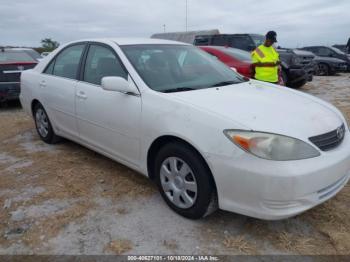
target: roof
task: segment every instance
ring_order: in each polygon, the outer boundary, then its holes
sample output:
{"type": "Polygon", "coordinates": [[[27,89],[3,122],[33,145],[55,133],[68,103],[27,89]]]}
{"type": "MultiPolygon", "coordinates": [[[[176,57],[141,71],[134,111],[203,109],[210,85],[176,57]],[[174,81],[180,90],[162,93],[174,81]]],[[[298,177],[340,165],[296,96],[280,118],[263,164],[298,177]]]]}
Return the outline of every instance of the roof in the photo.
{"type": "Polygon", "coordinates": [[[190,44],[193,44],[196,36],[201,35],[215,35],[220,33],[218,29],[215,29],[211,30],[197,31],[179,32],[175,32],[163,33],[153,34],[151,37],[151,38],[156,39],[165,39],[178,41],[190,44]]]}
{"type": "Polygon", "coordinates": [[[148,44],[181,44],[183,45],[185,43],[181,42],[173,41],[160,39],[142,38],[114,38],[110,39],[110,40],[120,45],[129,45],[148,44]]]}
{"type": "Polygon", "coordinates": [[[66,44],[71,44],[81,42],[113,42],[119,45],[133,45],[152,44],[170,44],[185,45],[184,43],[180,42],[165,40],[158,39],[142,38],[93,38],[89,39],[82,39],[74,41],[66,44]]]}

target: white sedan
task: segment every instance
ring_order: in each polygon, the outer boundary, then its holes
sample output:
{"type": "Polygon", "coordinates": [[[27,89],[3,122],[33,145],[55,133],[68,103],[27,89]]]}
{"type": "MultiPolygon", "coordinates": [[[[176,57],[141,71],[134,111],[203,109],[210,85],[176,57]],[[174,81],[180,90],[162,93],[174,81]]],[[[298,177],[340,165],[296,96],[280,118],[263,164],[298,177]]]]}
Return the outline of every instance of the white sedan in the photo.
{"type": "Polygon", "coordinates": [[[214,58],[194,46],[176,42],[152,39],[92,39],[73,42],[61,47],[43,59],[35,69],[23,72],[21,82],[21,102],[25,110],[33,116],[39,136],[47,143],[55,143],[61,136],[70,139],[117,161],[147,176],[156,183],[165,202],[176,212],[186,217],[196,219],[207,215],[218,208],[258,218],[271,220],[285,218],[296,215],[325,201],[337,194],[349,180],[350,168],[350,138],[349,129],[343,115],[333,106],[312,96],[280,86],[247,79],[239,75],[214,58]]]}

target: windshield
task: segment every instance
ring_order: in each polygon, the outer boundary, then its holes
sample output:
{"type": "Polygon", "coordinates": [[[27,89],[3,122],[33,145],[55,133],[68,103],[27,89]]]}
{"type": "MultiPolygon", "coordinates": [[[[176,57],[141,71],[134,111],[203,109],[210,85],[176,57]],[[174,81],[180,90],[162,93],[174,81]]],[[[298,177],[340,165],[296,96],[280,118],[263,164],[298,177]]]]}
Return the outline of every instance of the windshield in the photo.
{"type": "Polygon", "coordinates": [[[249,52],[242,50],[233,48],[224,47],[220,48],[217,48],[226,54],[237,59],[241,61],[251,61],[251,56],[249,52]]]}
{"type": "Polygon", "coordinates": [[[35,62],[35,61],[32,57],[27,54],[23,52],[15,51],[3,51],[5,52],[0,52],[0,63],[9,62],[35,62]]]}
{"type": "Polygon", "coordinates": [[[339,49],[334,47],[330,47],[333,51],[339,54],[345,55],[346,54],[339,49]]]}
{"type": "Polygon", "coordinates": [[[181,45],[150,45],[132,45],[120,46],[141,77],[150,88],[156,91],[165,92],[172,92],[193,90],[238,83],[246,81],[239,75],[215,58],[200,49],[193,46],[181,45]]]}
{"type": "Polygon", "coordinates": [[[250,35],[254,42],[257,47],[261,45],[265,42],[265,37],[262,35],[250,35]]]}

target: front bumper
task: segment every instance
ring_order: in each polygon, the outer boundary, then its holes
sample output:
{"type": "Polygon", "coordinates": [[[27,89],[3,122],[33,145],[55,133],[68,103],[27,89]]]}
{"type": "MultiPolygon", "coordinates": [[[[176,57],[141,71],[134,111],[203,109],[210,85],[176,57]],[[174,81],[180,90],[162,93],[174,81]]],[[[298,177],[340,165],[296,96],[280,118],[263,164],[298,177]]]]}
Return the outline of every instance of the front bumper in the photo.
{"type": "Polygon", "coordinates": [[[213,155],[208,155],[207,160],[212,170],[217,188],[220,208],[226,210],[262,219],[271,220],[275,220],[282,219],[294,216],[319,204],[329,199],[338,193],[348,181],[350,176],[350,135],[348,131],[341,145],[334,149],[327,152],[322,152],[320,157],[295,161],[272,161],[261,159],[247,153],[243,153],[238,156],[233,157],[213,155]]]}
{"type": "Polygon", "coordinates": [[[346,72],[348,69],[348,65],[346,64],[338,64],[334,66],[335,71],[338,72],[346,72]]]}
{"type": "Polygon", "coordinates": [[[308,81],[308,77],[309,77],[307,73],[304,69],[296,69],[290,68],[287,75],[288,79],[288,84],[291,85],[298,83],[302,83],[301,82],[305,83],[308,81]]]}
{"type": "Polygon", "coordinates": [[[19,99],[20,89],[20,83],[18,82],[0,82],[0,102],[4,102],[12,100],[16,100],[19,99]]]}

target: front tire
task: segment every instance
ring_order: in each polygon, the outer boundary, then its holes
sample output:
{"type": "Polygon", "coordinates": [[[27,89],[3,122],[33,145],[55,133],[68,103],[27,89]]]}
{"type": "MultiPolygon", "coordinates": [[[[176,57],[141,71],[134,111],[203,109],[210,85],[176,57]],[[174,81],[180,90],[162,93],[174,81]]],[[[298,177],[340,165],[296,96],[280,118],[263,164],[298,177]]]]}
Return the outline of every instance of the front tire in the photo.
{"type": "Polygon", "coordinates": [[[170,143],[160,149],[156,157],[155,164],[155,177],[158,188],[163,198],[168,205],[172,209],[177,213],[185,217],[192,219],[198,219],[210,214],[217,209],[217,200],[214,182],[209,169],[203,159],[197,152],[187,145],[180,143],[170,143]]]}
{"type": "Polygon", "coordinates": [[[321,76],[329,76],[330,74],[330,69],[328,65],[323,63],[320,63],[318,66],[318,75],[321,76]]]}
{"type": "Polygon", "coordinates": [[[34,119],[37,132],[39,136],[44,142],[49,144],[53,144],[57,143],[60,139],[54,132],[51,123],[45,110],[41,104],[37,103],[34,107],[33,112],[34,119]]]}

